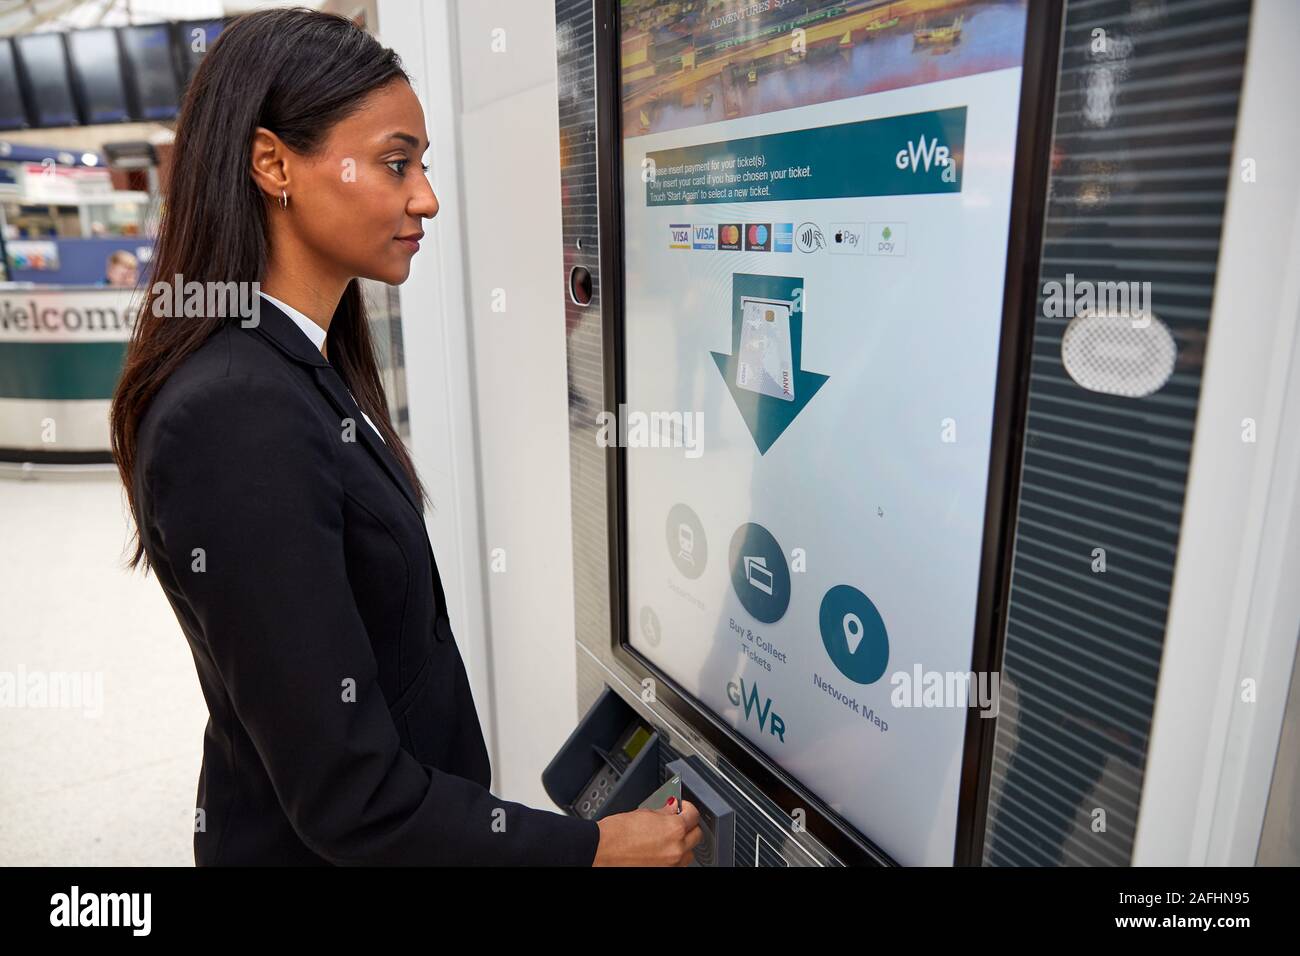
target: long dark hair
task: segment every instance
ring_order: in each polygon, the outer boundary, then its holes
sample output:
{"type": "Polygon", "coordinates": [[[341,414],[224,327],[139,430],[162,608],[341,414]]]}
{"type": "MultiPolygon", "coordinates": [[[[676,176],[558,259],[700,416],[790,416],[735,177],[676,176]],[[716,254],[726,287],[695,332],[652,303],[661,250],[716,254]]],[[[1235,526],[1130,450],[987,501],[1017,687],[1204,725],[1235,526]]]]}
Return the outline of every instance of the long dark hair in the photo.
{"type": "MultiPolygon", "coordinates": [[[[410,82],[398,55],[344,17],[299,7],[254,12],[231,20],[203,58],[190,83],[178,119],[170,174],[151,269],[153,280],[166,281],[178,273],[185,282],[244,282],[263,279],[268,253],[267,202],[250,175],[250,147],[256,126],[274,131],[291,149],[308,156],[320,148],[332,126],[360,108],[365,95],[398,78],[410,82]]],[[[150,403],[170,374],[224,323],[238,321],[239,316],[173,319],[154,314],[152,289],[146,289],[126,353],[123,373],[113,396],[110,416],[111,446],[136,527],[129,567],[150,567],[138,531],[140,517],[133,484],[138,426],[150,403]]],[[[391,422],[358,279],[348,284],[329,325],[329,358],[404,469],[423,505],[426,495],[409,454],[391,422]]]]}

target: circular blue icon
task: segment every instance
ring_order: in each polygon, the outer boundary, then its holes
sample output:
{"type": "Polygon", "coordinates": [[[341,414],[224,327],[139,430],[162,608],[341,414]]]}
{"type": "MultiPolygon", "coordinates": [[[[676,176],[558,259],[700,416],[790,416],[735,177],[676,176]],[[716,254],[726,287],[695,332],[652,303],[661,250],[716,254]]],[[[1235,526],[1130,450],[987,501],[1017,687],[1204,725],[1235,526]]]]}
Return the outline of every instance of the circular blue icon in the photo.
{"type": "Polygon", "coordinates": [[[759,524],[747,523],[740,526],[734,534],[730,546],[730,564],[733,587],[741,603],[751,616],[763,623],[773,623],[785,615],[790,599],[790,573],[782,549],[772,534],[759,524]]]}
{"type": "Polygon", "coordinates": [[[874,683],[882,677],[887,667],[889,655],[889,642],[884,622],[874,604],[859,590],[848,585],[837,585],[828,591],[822,601],[819,614],[820,631],[825,648],[831,660],[842,674],[853,682],[866,685],[874,683]]]}

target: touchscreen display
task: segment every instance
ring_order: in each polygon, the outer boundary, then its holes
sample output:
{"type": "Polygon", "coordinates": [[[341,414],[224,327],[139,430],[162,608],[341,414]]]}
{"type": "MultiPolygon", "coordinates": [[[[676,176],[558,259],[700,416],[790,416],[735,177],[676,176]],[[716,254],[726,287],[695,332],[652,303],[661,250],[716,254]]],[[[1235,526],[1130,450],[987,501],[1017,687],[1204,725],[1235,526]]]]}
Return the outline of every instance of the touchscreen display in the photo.
{"type": "Polygon", "coordinates": [[[996,2],[624,2],[620,5],[625,391],[617,438],[626,448],[628,617],[630,645],[901,864],[952,863],[965,725],[970,707],[996,699],[993,679],[970,674],[983,537],[1027,10],[1023,0],[996,2]]]}

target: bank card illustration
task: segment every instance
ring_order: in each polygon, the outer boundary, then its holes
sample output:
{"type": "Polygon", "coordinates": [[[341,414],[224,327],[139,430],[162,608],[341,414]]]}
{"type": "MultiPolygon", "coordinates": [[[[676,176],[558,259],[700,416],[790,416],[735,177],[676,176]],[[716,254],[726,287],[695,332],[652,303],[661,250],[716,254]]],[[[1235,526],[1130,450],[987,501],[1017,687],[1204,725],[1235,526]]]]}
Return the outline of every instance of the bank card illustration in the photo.
{"type": "Polygon", "coordinates": [[[742,388],[788,401],[794,401],[792,352],[790,318],[793,303],[787,301],[741,296],[742,320],[739,353],[737,357],[736,384],[742,388]]]}

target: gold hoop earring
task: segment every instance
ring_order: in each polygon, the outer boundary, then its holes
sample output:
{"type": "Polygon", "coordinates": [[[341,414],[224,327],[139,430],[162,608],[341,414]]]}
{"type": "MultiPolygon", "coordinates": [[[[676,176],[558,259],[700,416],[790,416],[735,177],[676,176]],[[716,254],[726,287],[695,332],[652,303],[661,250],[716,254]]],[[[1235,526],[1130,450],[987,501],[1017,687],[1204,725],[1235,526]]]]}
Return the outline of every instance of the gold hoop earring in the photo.
{"type": "Polygon", "coordinates": [[[287,209],[287,196],[284,190],[282,188],[281,193],[281,197],[280,204],[282,209],[287,209]]]}

